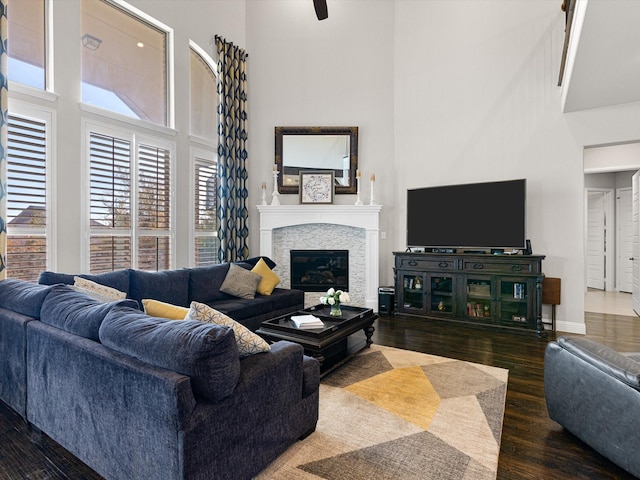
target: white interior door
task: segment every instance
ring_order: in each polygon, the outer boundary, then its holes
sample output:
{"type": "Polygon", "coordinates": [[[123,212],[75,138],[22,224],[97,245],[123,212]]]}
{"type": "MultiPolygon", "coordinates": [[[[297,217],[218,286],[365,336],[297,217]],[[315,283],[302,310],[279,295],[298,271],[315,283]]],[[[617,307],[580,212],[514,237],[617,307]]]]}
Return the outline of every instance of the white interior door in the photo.
{"type": "Polygon", "coordinates": [[[633,231],[632,236],[633,263],[632,284],[632,306],[636,314],[640,315],[640,240],[640,220],[639,216],[640,212],[639,198],[640,188],[640,171],[637,171],[632,178],[632,227],[633,231]]]}
{"type": "Polygon", "coordinates": [[[589,191],[587,197],[587,250],[586,254],[587,278],[587,287],[603,290],[605,289],[605,230],[606,226],[605,209],[605,196],[604,192],[594,191],[589,191]]]}
{"type": "Polygon", "coordinates": [[[632,188],[621,188],[617,190],[617,206],[616,210],[617,220],[617,233],[616,237],[617,241],[617,291],[632,293],[633,273],[633,251],[632,196],[632,188]]]}

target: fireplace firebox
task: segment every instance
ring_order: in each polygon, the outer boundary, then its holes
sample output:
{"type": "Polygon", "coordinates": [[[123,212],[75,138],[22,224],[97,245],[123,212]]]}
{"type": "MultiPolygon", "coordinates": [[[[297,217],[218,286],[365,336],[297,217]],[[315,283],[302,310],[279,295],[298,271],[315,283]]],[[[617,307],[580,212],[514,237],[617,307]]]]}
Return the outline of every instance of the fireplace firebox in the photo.
{"type": "Polygon", "coordinates": [[[309,292],[323,292],[331,287],[348,291],[349,285],[348,250],[290,250],[290,278],[291,288],[309,292]]]}

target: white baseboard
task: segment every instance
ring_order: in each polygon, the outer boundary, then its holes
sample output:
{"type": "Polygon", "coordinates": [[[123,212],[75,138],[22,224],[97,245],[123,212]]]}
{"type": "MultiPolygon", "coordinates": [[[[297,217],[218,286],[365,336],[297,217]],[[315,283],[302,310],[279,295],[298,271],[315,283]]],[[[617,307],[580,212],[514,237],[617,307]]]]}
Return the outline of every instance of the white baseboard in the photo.
{"type": "Polygon", "coordinates": [[[583,323],[579,323],[563,321],[556,321],[556,331],[559,333],[570,333],[584,335],[586,334],[586,325],[583,323]]]}

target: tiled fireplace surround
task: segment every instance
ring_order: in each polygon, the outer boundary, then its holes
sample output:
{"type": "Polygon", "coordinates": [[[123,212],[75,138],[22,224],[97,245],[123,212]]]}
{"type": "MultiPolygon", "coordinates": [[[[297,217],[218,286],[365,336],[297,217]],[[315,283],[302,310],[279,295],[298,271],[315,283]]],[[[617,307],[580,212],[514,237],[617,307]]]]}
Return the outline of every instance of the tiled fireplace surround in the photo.
{"type": "MultiPolygon", "coordinates": [[[[260,255],[267,256],[276,262],[275,272],[281,279],[281,287],[290,289],[290,250],[313,249],[340,249],[349,251],[349,293],[352,306],[364,306],[377,310],[379,277],[379,212],[383,206],[377,205],[352,206],[348,205],[257,205],[260,216],[260,255]]],[[[323,292],[305,292],[305,308],[317,304],[323,292]]]]}

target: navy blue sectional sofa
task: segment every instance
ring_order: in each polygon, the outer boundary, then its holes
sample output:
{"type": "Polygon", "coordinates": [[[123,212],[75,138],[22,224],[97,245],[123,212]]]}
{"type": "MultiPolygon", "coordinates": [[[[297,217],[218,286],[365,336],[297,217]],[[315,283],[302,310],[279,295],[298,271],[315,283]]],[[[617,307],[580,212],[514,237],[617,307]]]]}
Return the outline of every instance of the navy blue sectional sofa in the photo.
{"type": "MultiPolygon", "coordinates": [[[[148,316],[139,309],[138,298],[103,303],[65,284],[39,285],[12,279],[0,281],[0,399],[13,408],[33,426],[41,430],[107,479],[251,479],[299,438],[303,438],[314,430],[318,418],[319,366],[317,361],[303,355],[302,346],[288,342],[276,342],[269,351],[240,358],[233,330],[229,327],[188,320],[168,320],[148,316]]],[[[163,285],[162,275],[151,277],[142,274],[149,284],[163,285]]],[[[136,279],[127,291],[134,298],[140,286],[136,279]]],[[[124,280],[124,276],[114,274],[110,280],[124,280]]]]}
{"type": "MultiPolygon", "coordinates": [[[[304,292],[299,290],[275,288],[270,295],[257,295],[252,299],[240,298],[221,292],[220,288],[229,270],[229,263],[205,267],[185,268],[155,272],[130,269],[126,269],[100,274],[90,275],[84,274],[76,275],[81,277],[126,293],[128,298],[140,302],[144,299],[152,299],[188,308],[192,301],[206,304],[227,315],[252,331],[256,331],[263,321],[300,310],[304,308],[304,292]]],[[[52,285],[61,283],[73,285],[75,275],[47,271],[40,274],[39,284],[52,285]]],[[[259,258],[235,263],[249,270],[259,258]]],[[[263,257],[270,266],[275,265],[268,257],[263,257]]]]}

